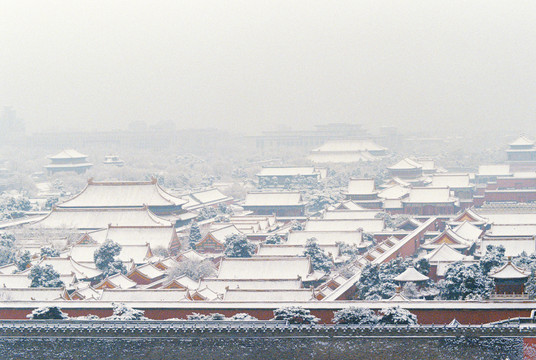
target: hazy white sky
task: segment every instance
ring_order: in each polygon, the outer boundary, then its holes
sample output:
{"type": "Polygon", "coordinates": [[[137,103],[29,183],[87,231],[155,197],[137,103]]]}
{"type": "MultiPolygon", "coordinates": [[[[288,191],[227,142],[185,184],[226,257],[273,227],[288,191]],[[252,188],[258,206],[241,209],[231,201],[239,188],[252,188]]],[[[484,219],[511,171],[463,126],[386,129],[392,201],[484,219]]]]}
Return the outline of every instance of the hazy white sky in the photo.
{"type": "Polygon", "coordinates": [[[0,0],[0,106],[13,105],[30,130],[54,129],[105,129],[126,128],[131,121],[174,121],[179,128],[212,127],[249,132],[286,125],[299,128],[327,122],[353,122],[410,127],[480,126],[512,129],[517,126],[536,131],[536,1],[457,0],[369,1],[276,1],[221,1],[50,1],[0,0]]]}

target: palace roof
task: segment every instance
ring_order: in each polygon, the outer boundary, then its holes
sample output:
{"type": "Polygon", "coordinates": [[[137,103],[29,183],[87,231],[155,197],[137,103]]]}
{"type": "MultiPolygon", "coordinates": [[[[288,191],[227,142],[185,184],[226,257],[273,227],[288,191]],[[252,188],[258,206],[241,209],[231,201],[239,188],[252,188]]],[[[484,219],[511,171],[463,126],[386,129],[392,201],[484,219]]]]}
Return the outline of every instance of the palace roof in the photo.
{"type": "Polygon", "coordinates": [[[470,178],[469,174],[451,174],[448,173],[444,174],[437,174],[433,175],[432,180],[431,187],[440,187],[461,188],[468,188],[472,186],[470,183],[470,178]]]}
{"type": "Polygon", "coordinates": [[[304,175],[302,176],[309,175],[320,175],[320,172],[314,167],[299,167],[289,166],[287,167],[263,167],[257,176],[295,176],[304,175]]]}
{"type": "Polygon", "coordinates": [[[444,243],[428,254],[424,256],[431,264],[438,262],[445,262],[450,263],[467,259],[471,258],[464,255],[459,252],[453,248],[449,245],[444,243]]]}
{"type": "MultiPolygon", "coordinates": [[[[303,256],[305,249],[304,245],[294,245],[285,243],[276,245],[268,244],[260,244],[257,252],[255,256],[282,256],[286,257],[299,256],[303,256]]],[[[339,257],[340,251],[338,245],[318,245],[327,254],[331,254],[333,258],[339,257]]]]}
{"type": "Polygon", "coordinates": [[[520,137],[513,141],[514,142],[509,143],[509,146],[532,146],[536,143],[532,140],[531,140],[525,136],[520,136],[520,137]]]}
{"type": "Polygon", "coordinates": [[[390,170],[405,170],[418,169],[422,169],[422,164],[421,164],[416,161],[409,158],[406,158],[387,168],[390,170]]]}
{"type": "Polygon", "coordinates": [[[65,228],[70,229],[89,230],[106,229],[109,225],[116,226],[170,226],[172,223],[153,214],[145,207],[138,208],[87,208],[81,209],[55,208],[45,217],[31,224],[32,227],[38,227],[54,229],[60,229],[65,228]]]}
{"type": "Polygon", "coordinates": [[[510,169],[510,165],[506,164],[498,164],[494,165],[481,165],[479,166],[478,175],[483,176],[510,176],[511,174],[510,169]]]}
{"type": "Polygon", "coordinates": [[[319,279],[323,274],[314,272],[309,257],[253,257],[251,258],[224,258],[220,265],[217,277],[225,279],[244,279],[244,277],[251,279],[295,279],[299,277],[304,281],[319,279]]]}
{"type": "Polygon", "coordinates": [[[183,205],[187,201],[169,194],[160,187],[155,178],[151,181],[141,182],[126,181],[116,182],[96,182],[90,179],[85,189],[77,195],[57,206],[61,208],[87,208],[128,207],[157,206],[162,207],[183,205]]]}
{"type": "Polygon", "coordinates": [[[467,221],[464,221],[464,222],[453,229],[455,233],[463,238],[471,241],[475,241],[480,238],[483,232],[483,230],[474,225],[467,221]]]}
{"type": "Polygon", "coordinates": [[[430,278],[429,277],[424,275],[416,270],[413,266],[410,266],[403,272],[397,276],[393,278],[393,280],[401,282],[415,282],[426,281],[430,278]]]}
{"type": "Polygon", "coordinates": [[[375,219],[377,215],[382,212],[378,210],[332,210],[330,211],[326,211],[323,215],[323,219],[330,220],[356,220],[375,219]]]}
{"type": "Polygon", "coordinates": [[[450,189],[447,187],[415,187],[410,190],[409,197],[401,201],[404,203],[452,203],[456,201],[456,199],[450,196],[450,189]]]}
{"type": "Polygon", "coordinates": [[[389,187],[384,189],[378,193],[378,197],[385,199],[400,199],[408,195],[410,191],[410,188],[400,185],[393,185],[389,187]]]}
{"type": "MultiPolygon", "coordinates": [[[[127,262],[134,261],[134,263],[139,264],[145,262],[150,254],[150,245],[145,244],[141,245],[121,245],[121,251],[117,258],[123,262],[127,262]]],[[[79,263],[90,264],[94,264],[94,254],[98,249],[102,245],[98,244],[96,245],[76,245],[71,248],[70,253],[71,258],[79,263]]]]}
{"type": "Polygon", "coordinates": [[[300,192],[251,192],[246,195],[245,201],[243,205],[246,206],[301,206],[305,204],[303,200],[300,192]]]}
{"type": "Polygon", "coordinates": [[[49,159],[55,159],[53,160],[60,159],[84,159],[88,157],[88,155],[83,154],[73,149],[66,149],[54,155],[48,156],[49,159]]]}
{"type": "Polygon", "coordinates": [[[191,210],[199,209],[208,206],[228,202],[234,199],[222,193],[217,189],[213,188],[200,191],[192,192],[186,195],[182,196],[182,199],[188,203],[183,206],[184,209],[191,210]]]}
{"type": "Polygon", "coordinates": [[[315,298],[313,289],[279,289],[261,290],[257,289],[253,290],[235,289],[227,289],[223,296],[223,301],[251,301],[255,302],[257,301],[261,302],[272,301],[311,301],[316,300],[315,298]]]}
{"type": "Polygon", "coordinates": [[[376,194],[375,185],[374,179],[364,178],[351,178],[349,181],[347,194],[352,195],[369,195],[376,194]]]}
{"type": "Polygon", "coordinates": [[[509,261],[505,265],[491,273],[489,276],[495,279],[520,279],[527,278],[531,275],[530,271],[526,271],[516,266],[509,261]]]}
{"type": "Polygon", "coordinates": [[[104,289],[101,296],[100,301],[115,302],[127,302],[131,301],[150,302],[173,301],[189,301],[189,294],[187,290],[167,289],[164,290],[156,289],[147,290],[143,289],[104,289]]]}
{"type": "Polygon", "coordinates": [[[176,233],[174,228],[171,224],[170,226],[110,226],[106,229],[93,232],[88,234],[93,239],[98,243],[101,244],[107,240],[111,240],[122,246],[133,245],[137,245],[139,246],[149,244],[154,249],[159,247],[167,249],[169,246],[176,233]]]}
{"type": "Polygon", "coordinates": [[[320,220],[310,220],[306,222],[305,227],[305,231],[357,231],[361,229],[366,232],[372,232],[370,233],[379,232],[385,229],[384,223],[383,219],[370,219],[348,220],[330,220],[322,219],[320,220]]]}
{"type": "Polygon", "coordinates": [[[302,288],[302,282],[299,278],[291,279],[229,279],[207,278],[199,281],[199,288],[203,288],[207,287],[216,292],[222,294],[225,292],[226,288],[233,289],[252,290],[256,289],[271,290],[281,290],[298,289],[302,288]]]}
{"type": "Polygon", "coordinates": [[[354,231],[291,231],[288,235],[288,241],[284,244],[293,245],[305,245],[308,239],[315,238],[318,245],[335,245],[340,242],[345,244],[352,245],[362,246],[362,232],[354,231]]]}

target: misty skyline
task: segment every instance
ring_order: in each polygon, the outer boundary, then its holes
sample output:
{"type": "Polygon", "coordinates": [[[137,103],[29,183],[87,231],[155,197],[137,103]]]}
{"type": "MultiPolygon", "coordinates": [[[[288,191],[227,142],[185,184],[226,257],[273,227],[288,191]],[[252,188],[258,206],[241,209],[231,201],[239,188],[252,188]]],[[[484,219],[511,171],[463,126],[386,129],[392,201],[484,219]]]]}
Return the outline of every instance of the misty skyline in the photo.
{"type": "Polygon", "coordinates": [[[402,129],[466,127],[536,131],[536,3],[529,1],[416,1],[409,3],[382,1],[246,1],[156,2],[134,1],[7,1],[0,2],[0,106],[13,106],[29,132],[45,130],[100,130],[127,129],[130,122],[145,121],[149,125],[164,121],[173,121],[177,128],[217,128],[251,134],[280,127],[311,128],[316,124],[334,122],[362,123],[367,129],[390,124],[402,129]]]}

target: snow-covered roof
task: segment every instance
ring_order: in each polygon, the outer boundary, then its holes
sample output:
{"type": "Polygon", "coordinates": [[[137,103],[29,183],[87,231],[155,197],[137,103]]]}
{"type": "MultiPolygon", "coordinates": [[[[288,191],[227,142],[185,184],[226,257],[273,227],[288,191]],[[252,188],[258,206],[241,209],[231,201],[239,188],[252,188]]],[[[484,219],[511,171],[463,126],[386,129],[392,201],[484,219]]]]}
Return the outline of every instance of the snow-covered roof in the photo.
{"type": "Polygon", "coordinates": [[[36,265],[42,266],[51,265],[60,275],[64,276],[75,275],[78,280],[94,278],[102,274],[102,271],[79,263],[70,257],[66,258],[58,257],[53,257],[51,258],[43,259],[36,265]]]}
{"type": "Polygon", "coordinates": [[[156,302],[163,301],[188,301],[188,290],[166,289],[165,290],[155,289],[148,290],[142,289],[104,289],[100,299],[101,301],[118,302],[141,301],[139,302],[150,301],[156,302]]]}
{"type": "Polygon", "coordinates": [[[521,136],[509,144],[509,146],[532,146],[535,144],[533,140],[531,140],[525,136],[523,135],[521,136]]]}
{"type": "Polygon", "coordinates": [[[471,187],[469,174],[465,173],[466,174],[452,174],[447,173],[443,174],[436,174],[432,176],[432,180],[431,185],[433,187],[440,187],[461,188],[467,188],[471,187]]]}
{"type": "Polygon", "coordinates": [[[31,302],[38,301],[43,301],[64,300],[65,290],[62,288],[2,288],[0,291],[0,301],[7,301],[5,302],[14,301],[27,301],[31,302]]]}
{"type": "Polygon", "coordinates": [[[528,225],[535,224],[536,226],[536,213],[502,212],[490,213],[492,212],[479,212],[480,216],[484,217],[490,222],[496,225],[509,225],[524,224],[528,225]]]}
{"type": "MultiPolygon", "coordinates": [[[[123,227],[119,226],[109,226],[105,233],[105,240],[111,240],[122,246],[144,245],[149,244],[153,249],[158,248],[168,248],[175,234],[175,230],[173,226],[127,226],[123,227]]],[[[92,238],[99,242],[93,235],[92,238]]]]}
{"type": "MultiPolygon", "coordinates": [[[[294,256],[303,256],[305,249],[304,245],[294,245],[285,243],[283,244],[274,245],[260,244],[256,256],[283,256],[287,257],[294,256]]],[[[331,254],[333,258],[338,256],[340,252],[338,245],[318,245],[327,254],[331,254]]]]}
{"type": "MultiPolygon", "coordinates": [[[[149,245],[145,244],[141,245],[121,245],[121,251],[117,258],[124,262],[134,261],[137,264],[145,262],[150,251],[149,245]]],[[[77,262],[85,264],[85,265],[94,266],[94,254],[98,249],[102,245],[99,244],[95,245],[76,245],[71,248],[69,254],[70,257],[77,262]]]]}
{"type": "Polygon", "coordinates": [[[298,289],[302,288],[302,281],[297,278],[291,279],[233,279],[206,278],[199,281],[199,288],[203,288],[207,287],[218,293],[223,294],[226,288],[233,289],[251,290],[255,289],[272,290],[281,290],[298,289]]]}
{"type": "Polygon", "coordinates": [[[430,278],[429,277],[424,275],[416,270],[413,266],[410,266],[403,272],[394,278],[395,281],[404,282],[413,282],[426,281],[430,278]]]}
{"type": "Polygon", "coordinates": [[[231,235],[238,234],[242,234],[242,233],[236,226],[232,224],[229,224],[222,227],[217,228],[213,230],[210,230],[207,236],[209,235],[217,241],[224,245],[225,242],[227,237],[231,235]]]}
{"type": "Polygon", "coordinates": [[[467,221],[464,221],[464,222],[453,229],[454,232],[463,238],[471,241],[475,241],[480,238],[483,232],[483,230],[474,225],[467,221]]]}
{"type": "Polygon", "coordinates": [[[178,261],[185,260],[202,261],[206,258],[194,250],[192,249],[180,253],[177,257],[178,261]]]}
{"type": "Polygon", "coordinates": [[[434,250],[428,254],[424,256],[431,264],[438,262],[446,262],[450,263],[452,262],[461,261],[468,258],[447,244],[442,244],[434,250]]]}
{"type": "Polygon", "coordinates": [[[450,191],[448,187],[415,187],[410,190],[409,197],[401,201],[404,203],[448,203],[455,202],[455,199],[450,196],[450,191]]]}
{"type": "Polygon", "coordinates": [[[403,170],[418,169],[422,169],[423,165],[409,158],[406,158],[387,168],[390,170],[403,170]]]}
{"type": "Polygon", "coordinates": [[[188,202],[182,207],[187,210],[193,210],[221,203],[229,202],[234,199],[222,193],[217,188],[210,188],[212,189],[201,190],[203,191],[192,192],[182,197],[183,201],[184,200],[188,202]]]}
{"type": "Polygon", "coordinates": [[[305,227],[305,231],[356,231],[361,228],[363,231],[373,233],[382,231],[384,228],[384,223],[383,219],[370,219],[348,220],[326,220],[323,219],[319,220],[310,220],[306,222],[305,227]]]}
{"type": "Polygon", "coordinates": [[[145,181],[97,182],[90,179],[86,187],[82,192],[70,199],[58,205],[58,207],[65,208],[95,208],[118,207],[129,207],[156,206],[176,206],[185,204],[187,201],[169,194],[162,189],[158,184],[154,178],[152,181],[145,181]]]}
{"type": "Polygon", "coordinates": [[[527,278],[531,275],[530,271],[526,271],[516,266],[509,261],[500,268],[492,272],[489,276],[496,279],[520,279],[527,278]]]}
{"type": "Polygon", "coordinates": [[[313,289],[281,289],[259,290],[229,289],[224,292],[223,301],[259,301],[263,302],[270,301],[310,301],[315,300],[313,289]]]}
{"type": "Polygon", "coordinates": [[[113,275],[102,280],[99,284],[95,285],[95,288],[100,288],[104,283],[108,282],[112,284],[113,284],[114,288],[123,289],[128,289],[133,288],[137,286],[137,283],[133,281],[124,275],[120,273],[113,275]]]}
{"type": "Polygon", "coordinates": [[[166,273],[162,270],[156,267],[152,264],[144,264],[146,265],[137,266],[133,267],[128,273],[127,276],[131,276],[134,272],[137,272],[143,275],[147,278],[149,279],[153,279],[164,276],[166,273]]]}
{"type": "Polygon", "coordinates": [[[245,277],[251,279],[295,279],[299,276],[304,281],[310,278],[313,274],[313,270],[311,264],[310,259],[306,257],[253,257],[251,258],[224,258],[221,262],[217,277],[227,279],[244,279],[245,277]]]}
{"type": "Polygon", "coordinates": [[[0,274],[0,288],[30,288],[31,281],[27,274],[0,274]]]}
{"type": "Polygon", "coordinates": [[[483,176],[507,176],[511,175],[510,169],[510,165],[506,164],[497,164],[493,165],[481,165],[479,166],[478,175],[483,176]]]}
{"type": "Polygon", "coordinates": [[[288,235],[287,245],[305,245],[308,239],[315,238],[318,245],[336,245],[338,242],[350,245],[355,245],[359,246],[362,245],[362,232],[354,231],[291,231],[288,235]]]}
{"type": "Polygon", "coordinates": [[[363,207],[350,200],[346,200],[339,203],[329,206],[328,209],[329,211],[334,210],[344,210],[342,209],[351,210],[366,210],[363,207]]]}
{"type": "Polygon", "coordinates": [[[524,225],[497,225],[493,224],[489,230],[485,234],[486,237],[531,237],[536,236],[536,224],[524,225]]]}
{"type": "Polygon", "coordinates": [[[367,195],[376,194],[375,185],[374,179],[368,178],[351,178],[349,181],[347,194],[352,195],[367,195]]]}
{"type": "Polygon", "coordinates": [[[117,226],[171,226],[171,222],[155,215],[144,206],[139,208],[90,208],[83,209],[55,208],[45,217],[32,223],[32,227],[38,227],[56,229],[64,228],[69,229],[90,230],[103,229],[108,227],[108,225],[117,226]]]}
{"type": "Polygon", "coordinates": [[[323,214],[323,219],[330,220],[356,220],[371,219],[375,219],[377,214],[381,212],[378,210],[328,210],[323,214]]]}
{"type": "Polygon", "coordinates": [[[53,160],[60,159],[82,159],[87,158],[88,155],[83,154],[73,149],[66,149],[54,155],[48,156],[49,159],[55,159],[53,160]]]}
{"type": "Polygon", "coordinates": [[[245,201],[243,205],[246,206],[300,206],[306,203],[302,200],[302,196],[300,192],[251,192],[246,195],[245,201]]]}
{"type": "Polygon", "coordinates": [[[409,194],[410,190],[409,188],[401,185],[393,185],[383,190],[378,193],[378,197],[385,199],[400,199],[404,197],[409,194]]]}

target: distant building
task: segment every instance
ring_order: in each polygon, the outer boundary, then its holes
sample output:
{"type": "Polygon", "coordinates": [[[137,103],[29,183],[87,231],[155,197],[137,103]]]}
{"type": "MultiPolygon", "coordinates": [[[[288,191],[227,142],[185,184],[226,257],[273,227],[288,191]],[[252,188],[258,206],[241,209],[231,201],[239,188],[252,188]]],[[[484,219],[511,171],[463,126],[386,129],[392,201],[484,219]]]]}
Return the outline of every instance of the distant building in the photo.
{"type": "Polygon", "coordinates": [[[82,174],[94,165],[86,160],[88,156],[81,153],[77,151],[72,149],[67,149],[69,150],[64,150],[57,154],[47,157],[51,160],[51,164],[44,166],[47,171],[49,175],[60,172],[67,172],[71,171],[82,174]]]}
{"type": "Polygon", "coordinates": [[[375,187],[374,179],[368,178],[351,178],[348,185],[347,192],[342,194],[349,200],[352,200],[356,204],[364,208],[376,209],[380,209],[382,206],[382,199],[378,197],[378,192],[375,187]]]}
{"type": "Polygon", "coordinates": [[[526,171],[530,170],[532,171],[536,170],[536,149],[535,142],[531,140],[524,136],[522,136],[509,144],[509,148],[506,150],[508,161],[513,171],[526,171]]]}
{"type": "Polygon", "coordinates": [[[452,196],[449,187],[415,187],[410,190],[409,196],[401,201],[404,209],[404,213],[415,215],[443,215],[454,214],[458,211],[459,207],[458,199],[452,196]]]}
{"type": "Polygon", "coordinates": [[[121,159],[116,155],[106,155],[103,164],[108,165],[114,165],[120,167],[124,166],[125,162],[125,161],[121,159]]]}
{"type": "Polygon", "coordinates": [[[342,163],[365,162],[375,161],[381,158],[387,154],[387,149],[375,143],[371,140],[360,140],[347,139],[343,140],[335,140],[327,142],[323,145],[311,151],[308,159],[315,163],[342,163]]]}
{"type": "Polygon", "coordinates": [[[242,206],[246,210],[252,211],[254,214],[261,215],[274,215],[281,217],[300,217],[305,215],[305,203],[300,192],[251,192],[246,195],[245,201],[242,206]]]}

